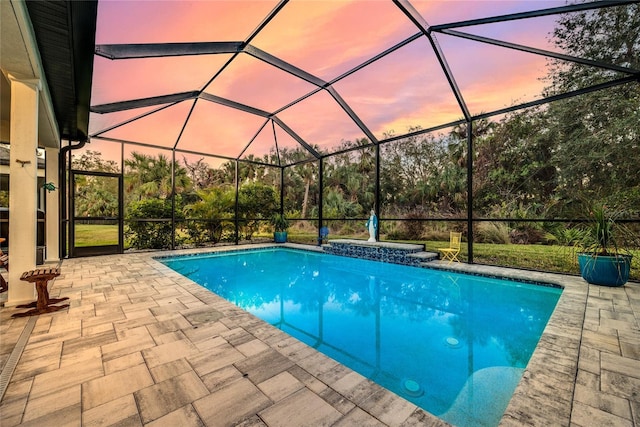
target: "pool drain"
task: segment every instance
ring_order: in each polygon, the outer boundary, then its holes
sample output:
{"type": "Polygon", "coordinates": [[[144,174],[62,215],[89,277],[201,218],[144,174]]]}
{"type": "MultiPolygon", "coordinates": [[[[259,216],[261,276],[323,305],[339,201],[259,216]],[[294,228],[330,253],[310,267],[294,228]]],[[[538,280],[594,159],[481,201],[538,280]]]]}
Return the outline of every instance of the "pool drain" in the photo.
{"type": "Polygon", "coordinates": [[[412,397],[418,397],[424,394],[424,391],[418,382],[414,380],[410,379],[406,379],[402,382],[402,386],[405,393],[412,397]]]}
{"type": "Polygon", "coordinates": [[[460,348],[462,344],[460,342],[457,338],[453,337],[446,337],[444,340],[445,343],[448,347],[453,348],[460,348]]]}

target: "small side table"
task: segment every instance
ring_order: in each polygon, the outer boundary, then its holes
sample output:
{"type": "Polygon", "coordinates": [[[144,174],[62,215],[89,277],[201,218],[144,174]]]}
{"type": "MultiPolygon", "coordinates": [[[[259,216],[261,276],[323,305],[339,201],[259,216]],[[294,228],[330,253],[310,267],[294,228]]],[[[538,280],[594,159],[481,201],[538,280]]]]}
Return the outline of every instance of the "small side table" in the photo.
{"type": "Polygon", "coordinates": [[[18,308],[34,308],[26,312],[13,314],[12,317],[22,317],[36,315],[58,311],[69,306],[69,304],[58,306],[51,305],[69,299],[68,297],[60,298],[49,298],[49,293],[47,287],[49,281],[60,275],[59,267],[43,268],[27,271],[21,275],[20,280],[26,281],[31,283],[35,283],[37,294],[37,301],[27,304],[15,306],[18,308]]]}

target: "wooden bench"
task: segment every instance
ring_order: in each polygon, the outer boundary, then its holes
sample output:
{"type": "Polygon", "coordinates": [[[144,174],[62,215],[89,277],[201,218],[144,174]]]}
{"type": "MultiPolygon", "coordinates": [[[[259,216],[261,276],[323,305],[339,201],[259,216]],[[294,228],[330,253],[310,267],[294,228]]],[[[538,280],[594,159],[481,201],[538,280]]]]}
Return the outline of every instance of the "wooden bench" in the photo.
{"type": "Polygon", "coordinates": [[[21,275],[20,280],[26,281],[35,284],[37,295],[37,301],[27,304],[15,306],[18,308],[35,308],[26,312],[13,314],[12,317],[20,317],[43,314],[57,311],[70,306],[68,304],[57,306],[52,305],[68,299],[68,297],[55,299],[49,298],[49,293],[47,287],[49,281],[60,275],[59,267],[53,267],[51,268],[43,268],[27,271],[21,275]]]}

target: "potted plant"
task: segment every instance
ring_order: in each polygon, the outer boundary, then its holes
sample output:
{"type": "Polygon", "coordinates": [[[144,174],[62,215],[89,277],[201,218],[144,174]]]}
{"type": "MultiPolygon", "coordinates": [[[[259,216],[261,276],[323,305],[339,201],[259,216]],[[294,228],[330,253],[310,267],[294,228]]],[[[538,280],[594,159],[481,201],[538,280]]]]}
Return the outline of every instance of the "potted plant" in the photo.
{"type": "Polygon", "coordinates": [[[277,243],[283,243],[287,242],[287,231],[289,227],[289,222],[283,214],[277,213],[271,217],[271,222],[274,228],[274,241],[277,243]]]}
{"type": "Polygon", "coordinates": [[[590,220],[582,226],[583,233],[578,246],[578,259],[581,275],[588,283],[607,286],[622,286],[628,281],[632,256],[629,250],[636,242],[637,237],[621,223],[617,221],[621,215],[621,212],[609,209],[605,206],[598,206],[590,210],[590,220]]]}

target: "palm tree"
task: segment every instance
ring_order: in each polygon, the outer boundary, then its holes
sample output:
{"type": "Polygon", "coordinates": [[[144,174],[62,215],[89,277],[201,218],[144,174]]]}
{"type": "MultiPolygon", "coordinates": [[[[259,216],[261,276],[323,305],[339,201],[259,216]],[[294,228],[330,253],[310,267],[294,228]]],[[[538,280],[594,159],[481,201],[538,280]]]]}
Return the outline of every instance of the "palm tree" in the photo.
{"type": "Polygon", "coordinates": [[[164,155],[159,153],[157,157],[135,152],[131,152],[131,159],[125,159],[125,167],[129,169],[125,174],[125,187],[127,192],[140,200],[144,198],[153,198],[166,199],[171,197],[174,193],[174,186],[177,194],[191,188],[191,181],[187,175],[187,170],[176,162],[174,169],[175,180],[172,182],[172,169],[171,161],[164,155]]]}

